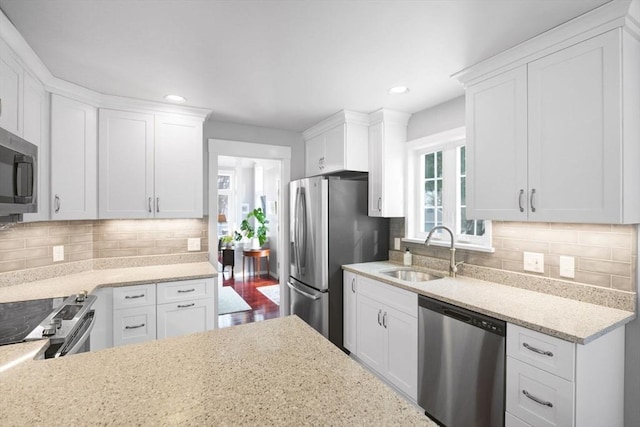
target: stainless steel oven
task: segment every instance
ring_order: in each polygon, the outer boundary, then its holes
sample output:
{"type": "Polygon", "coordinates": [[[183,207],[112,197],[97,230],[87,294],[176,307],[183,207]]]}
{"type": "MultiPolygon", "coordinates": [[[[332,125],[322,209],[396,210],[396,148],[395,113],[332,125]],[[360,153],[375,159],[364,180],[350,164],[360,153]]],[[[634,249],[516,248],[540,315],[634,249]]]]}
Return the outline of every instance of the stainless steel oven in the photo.
{"type": "Polygon", "coordinates": [[[0,128],[0,222],[13,222],[22,221],[22,214],[37,212],[37,156],[38,148],[32,144],[4,129],[0,128]]]}

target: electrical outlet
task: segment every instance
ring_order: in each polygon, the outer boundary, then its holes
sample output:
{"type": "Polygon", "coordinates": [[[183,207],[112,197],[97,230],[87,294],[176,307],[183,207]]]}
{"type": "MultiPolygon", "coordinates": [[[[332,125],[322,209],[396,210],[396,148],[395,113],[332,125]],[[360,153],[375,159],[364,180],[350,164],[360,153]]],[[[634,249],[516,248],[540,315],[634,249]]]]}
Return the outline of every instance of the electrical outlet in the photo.
{"type": "Polygon", "coordinates": [[[64,246],[60,245],[62,246],[54,246],[53,249],[53,262],[57,262],[64,261],[64,246]]]}
{"type": "Polygon", "coordinates": [[[575,258],[570,256],[559,256],[560,269],[559,273],[561,277],[570,278],[575,278],[575,258]]]}
{"type": "Polygon", "coordinates": [[[400,250],[401,246],[401,239],[399,238],[394,238],[394,250],[400,250]]]}
{"type": "Polygon", "coordinates": [[[201,239],[199,238],[188,238],[188,251],[200,251],[201,249],[201,239]]]}
{"type": "Polygon", "coordinates": [[[539,273],[544,273],[544,254],[540,253],[524,252],[524,270],[527,271],[539,273]]]}

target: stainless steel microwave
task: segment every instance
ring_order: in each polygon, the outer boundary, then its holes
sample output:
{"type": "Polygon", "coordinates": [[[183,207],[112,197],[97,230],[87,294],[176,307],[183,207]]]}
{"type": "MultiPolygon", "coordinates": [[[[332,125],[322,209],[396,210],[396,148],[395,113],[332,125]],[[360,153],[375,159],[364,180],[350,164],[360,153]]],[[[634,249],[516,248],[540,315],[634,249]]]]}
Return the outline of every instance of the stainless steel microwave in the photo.
{"type": "Polygon", "coordinates": [[[0,222],[21,222],[23,213],[32,213],[37,212],[37,159],[38,147],[4,129],[0,128],[0,222]]]}

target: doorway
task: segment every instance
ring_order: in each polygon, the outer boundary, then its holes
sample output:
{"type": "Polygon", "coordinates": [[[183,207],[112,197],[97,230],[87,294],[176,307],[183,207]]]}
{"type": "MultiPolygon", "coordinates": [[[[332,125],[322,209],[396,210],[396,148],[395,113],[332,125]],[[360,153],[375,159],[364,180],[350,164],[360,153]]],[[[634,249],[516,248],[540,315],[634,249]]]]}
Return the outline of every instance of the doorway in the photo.
{"type": "Polygon", "coordinates": [[[218,267],[218,285],[215,295],[219,310],[218,327],[223,327],[263,320],[288,314],[288,292],[285,292],[289,261],[288,243],[288,184],[290,177],[291,148],[287,147],[214,139],[208,139],[208,179],[209,185],[208,200],[210,248],[210,259],[213,265],[218,267]],[[267,241],[258,249],[254,248],[259,244],[243,236],[241,224],[249,216],[249,224],[255,228],[255,210],[262,213],[268,222],[267,241]]]}

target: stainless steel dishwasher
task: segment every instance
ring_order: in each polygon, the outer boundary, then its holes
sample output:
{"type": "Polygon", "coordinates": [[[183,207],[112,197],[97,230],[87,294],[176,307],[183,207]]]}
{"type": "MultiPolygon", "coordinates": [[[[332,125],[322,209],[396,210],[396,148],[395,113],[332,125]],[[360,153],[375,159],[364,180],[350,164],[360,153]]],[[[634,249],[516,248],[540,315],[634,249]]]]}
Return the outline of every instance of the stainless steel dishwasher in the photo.
{"type": "Polygon", "coordinates": [[[423,296],[419,296],[419,334],[418,403],[425,410],[425,414],[438,423],[447,427],[489,427],[504,426],[505,335],[506,331],[505,322],[477,313],[423,296]]]}

